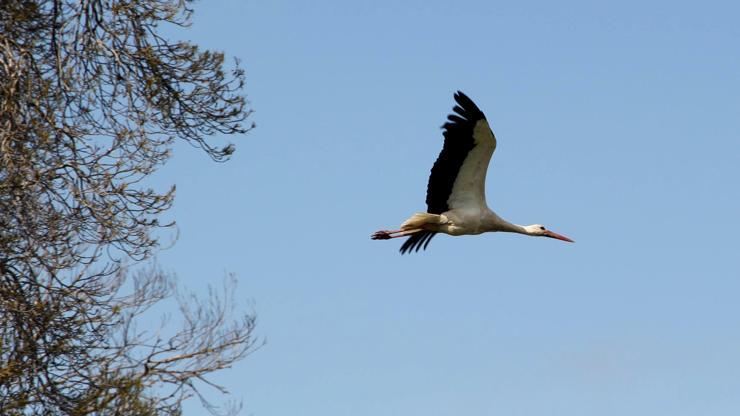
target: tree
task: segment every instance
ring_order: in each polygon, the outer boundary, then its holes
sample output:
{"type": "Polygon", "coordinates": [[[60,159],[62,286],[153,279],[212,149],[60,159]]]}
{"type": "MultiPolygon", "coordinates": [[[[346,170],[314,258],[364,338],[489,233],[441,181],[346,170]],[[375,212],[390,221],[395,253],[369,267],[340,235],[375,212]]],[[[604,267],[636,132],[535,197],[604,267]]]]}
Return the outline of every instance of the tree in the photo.
{"type": "Polygon", "coordinates": [[[147,177],[168,160],[174,140],[185,140],[218,161],[225,161],[234,150],[234,146],[216,147],[206,139],[215,134],[243,134],[255,126],[242,126],[250,113],[240,92],[246,78],[237,61],[228,71],[222,52],[202,51],[192,43],[171,41],[160,34],[160,25],[189,26],[192,10],[188,0],[18,0],[0,3],[0,415],[56,414],[87,415],[180,415],[183,400],[194,395],[203,398],[200,391],[210,373],[228,367],[254,349],[254,314],[241,313],[233,319],[228,287],[222,292],[215,289],[205,301],[177,294],[175,278],[152,265],[145,268],[135,266],[149,261],[158,248],[157,230],[173,224],[159,224],[159,216],[171,206],[175,188],[158,192],[143,185],[147,177]],[[154,305],[172,296],[179,300],[183,325],[175,329],[169,324],[154,332],[137,329],[136,323],[154,305]]]}

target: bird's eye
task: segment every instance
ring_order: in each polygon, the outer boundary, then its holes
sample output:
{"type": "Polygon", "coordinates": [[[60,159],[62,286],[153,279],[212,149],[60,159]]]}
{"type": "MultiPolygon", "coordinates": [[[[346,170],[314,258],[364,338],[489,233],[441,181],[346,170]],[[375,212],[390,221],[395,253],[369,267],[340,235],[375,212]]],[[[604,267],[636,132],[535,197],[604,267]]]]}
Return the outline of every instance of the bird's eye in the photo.
{"type": "Polygon", "coordinates": [[[545,230],[545,228],[546,227],[542,226],[541,225],[540,230],[545,230]]]}

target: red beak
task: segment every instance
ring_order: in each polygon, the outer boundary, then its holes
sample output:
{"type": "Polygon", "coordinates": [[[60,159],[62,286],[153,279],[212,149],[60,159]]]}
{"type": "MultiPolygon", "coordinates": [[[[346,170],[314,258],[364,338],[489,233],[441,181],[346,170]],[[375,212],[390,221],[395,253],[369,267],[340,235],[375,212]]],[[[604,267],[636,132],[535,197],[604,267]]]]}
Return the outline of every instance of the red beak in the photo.
{"type": "Polygon", "coordinates": [[[563,235],[561,235],[551,231],[545,231],[544,235],[551,238],[558,239],[564,241],[573,243],[574,241],[571,239],[563,235]]]}

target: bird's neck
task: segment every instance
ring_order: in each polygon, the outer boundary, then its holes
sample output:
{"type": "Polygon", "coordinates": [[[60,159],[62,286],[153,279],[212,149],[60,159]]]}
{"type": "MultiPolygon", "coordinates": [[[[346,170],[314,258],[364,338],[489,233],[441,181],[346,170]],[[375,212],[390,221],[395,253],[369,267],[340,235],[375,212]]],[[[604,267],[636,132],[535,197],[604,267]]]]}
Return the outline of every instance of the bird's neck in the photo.
{"type": "Polygon", "coordinates": [[[525,227],[521,225],[505,222],[505,228],[501,230],[507,232],[519,233],[521,234],[530,235],[530,231],[525,227]]]}
{"type": "Polygon", "coordinates": [[[530,233],[526,227],[516,224],[511,223],[503,219],[493,212],[489,210],[489,213],[486,219],[487,224],[491,231],[510,232],[524,234],[529,235],[530,233]]]}

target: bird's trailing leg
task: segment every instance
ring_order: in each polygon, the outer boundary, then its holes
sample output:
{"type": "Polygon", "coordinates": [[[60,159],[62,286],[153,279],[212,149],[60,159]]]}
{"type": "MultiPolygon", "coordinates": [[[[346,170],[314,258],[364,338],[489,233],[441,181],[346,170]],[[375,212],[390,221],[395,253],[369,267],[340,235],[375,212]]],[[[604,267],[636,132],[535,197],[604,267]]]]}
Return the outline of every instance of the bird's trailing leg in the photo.
{"type": "Polygon", "coordinates": [[[371,239],[376,240],[383,240],[402,237],[413,234],[423,229],[411,229],[409,230],[397,230],[393,231],[385,230],[381,230],[376,232],[371,235],[371,239]]]}
{"type": "MultiPolygon", "coordinates": [[[[375,232],[371,237],[374,240],[384,240],[402,237],[414,234],[425,230],[429,230],[430,227],[435,227],[448,223],[448,219],[443,215],[424,213],[415,213],[412,217],[407,220],[401,225],[399,230],[390,231],[388,230],[383,230],[375,232]]],[[[437,231],[433,228],[432,228],[432,231],[437,231]]]]}

